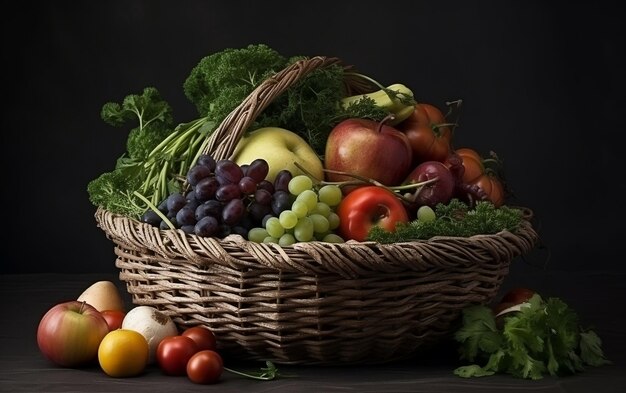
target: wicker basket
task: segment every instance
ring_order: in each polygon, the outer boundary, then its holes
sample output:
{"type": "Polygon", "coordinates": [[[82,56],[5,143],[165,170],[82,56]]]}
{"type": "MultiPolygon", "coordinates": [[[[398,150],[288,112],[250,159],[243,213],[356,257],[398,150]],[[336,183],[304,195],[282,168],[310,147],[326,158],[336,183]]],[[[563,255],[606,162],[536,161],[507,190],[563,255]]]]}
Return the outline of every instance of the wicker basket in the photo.
{"type": "MultiPolygon", "coordinates": [[[[412,356],[419,349],[450,335],[463,308],[471,304],[486,304],[495,297],[513,259],[531,250],[539,238],[527,219],[517,231],[469,237],[438,237],[429,240],[390,244],[348,242],[341,244],[313,242],[281,247],[275,244],[256,244],[233,234],[223,239],[198,237],[179,230],[163,230],[99,208],[95,214],[98,225],[115,244],[116,264],[134,304],[154,306],[169,315],[181,329],[195,325],[206,325],[216,334],[219,350],[226,354],[250,360],[270,360],[278,364],[328,364],[383,363],[412,356]]],[[[315,69],[340,62],[337,58],[313,57],[293,64],[265,81],[230,114],[212,135],[206,150],[219,159],[229,157],[243,132],[269,103],[296,81],[315,69]]]]}

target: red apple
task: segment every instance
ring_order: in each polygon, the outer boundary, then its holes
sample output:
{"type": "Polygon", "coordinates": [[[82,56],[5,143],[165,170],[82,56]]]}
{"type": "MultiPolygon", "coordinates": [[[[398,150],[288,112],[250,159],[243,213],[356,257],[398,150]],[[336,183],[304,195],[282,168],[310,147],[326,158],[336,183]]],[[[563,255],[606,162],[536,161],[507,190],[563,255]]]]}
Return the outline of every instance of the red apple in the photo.
{"type": "Polygon", "coordinates": [[[47,311],[40,321],[37,332],[37,341],[40,351],[51,361],[61,366],[68,367],[75,367],[89,364],[97,359],[98,348],[100,343],[109,330],[106,320],[97,309],[87,303],[78,301],[69,301],[56,305],[47,311]]]}
{"type": "Polygon", "coordinates": [[[448,168],[443,163],[436,161],[428,161],[418,165],[407,177],[404,183],[408,184],[425,182],[436,178],[437,180],[432,183],[424,185],[411,192],[410,198],[414,201],[417,206],[427,205],[434,208],[438,203],[447,203],[452,199],[455,189],[455,181],[454,177],[448,168]]]}
{"type": "Polygon", "coordinates": [[[124,318],[126,314],[124,311],[118,310],[104,310],[100,312],[105,319],[108,325],[109,331],[120,329],[124,318]]]}
{"type": "MultiPolygon", "coordinates": [[[[376,180],[385,185],[391,186],[398,185],[402,182],[411,169],[412,157],[411,147],[405,134],[392,127],[385,124],[385,120],[378,122],[366,119],[351,118],[343,121],[336,125],[328,136],[325,152],[325,169],[344,172],[376,180]]],[[[326,176],[329,181],[336,181],[355,180],[353,178],[339,174],[327,172],[326,176]]]]}

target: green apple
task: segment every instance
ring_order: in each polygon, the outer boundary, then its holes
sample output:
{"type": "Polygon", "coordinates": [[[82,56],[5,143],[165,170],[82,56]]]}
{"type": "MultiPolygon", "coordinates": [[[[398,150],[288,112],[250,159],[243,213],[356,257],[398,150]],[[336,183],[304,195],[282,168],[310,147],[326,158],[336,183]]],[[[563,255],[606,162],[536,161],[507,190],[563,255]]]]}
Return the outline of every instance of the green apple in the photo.
{"type": "Polygon", "coordinates": [[[322,161],[307,141],[292,131],[277,127],[265,127],[253,131],[243,137],[238,143],[233,154],[233,160],[239,165],[249,164],[256,159],[260,158],[266,160],[269,165],[269,171],[266,179],[272,182],[279,171],[287,169],[295,176],[304,173],[295,165],[295,161],[318,180],[324,180],[324,174],[322,161]]]}

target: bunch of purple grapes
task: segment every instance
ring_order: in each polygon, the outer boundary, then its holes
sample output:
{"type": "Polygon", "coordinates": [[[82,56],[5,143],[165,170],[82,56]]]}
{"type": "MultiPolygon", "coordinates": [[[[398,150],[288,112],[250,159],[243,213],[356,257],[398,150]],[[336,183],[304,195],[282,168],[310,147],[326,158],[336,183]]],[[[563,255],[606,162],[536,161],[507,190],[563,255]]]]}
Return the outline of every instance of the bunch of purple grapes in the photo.
{"type": "MultiPolygon", "coordinates": [[[[287,170],[279,171],[273,182],[266,179],[269,171],[269,164],[263,159],[255,160],[249,164],[240,166],[232,160],[224,159],[216,161],[210,154],[202,154],[198,159],[195,165],[191,167],[186,176],[189,191],[172,193],[158,205],[158,209],[174,227],[182,230],[186,233],[206,237],[215,237],[222,238],[230,234],[235,233],[247,238],[249,230],[264,224],[269,217],[278,216],[282,211],[290,208],[292,199],[287,187],[293,175],[287,170]]],[[[150,209],[143,214],[142,221],[162,229],[170,229],[169,224],[154,211],[150,209]]]]}

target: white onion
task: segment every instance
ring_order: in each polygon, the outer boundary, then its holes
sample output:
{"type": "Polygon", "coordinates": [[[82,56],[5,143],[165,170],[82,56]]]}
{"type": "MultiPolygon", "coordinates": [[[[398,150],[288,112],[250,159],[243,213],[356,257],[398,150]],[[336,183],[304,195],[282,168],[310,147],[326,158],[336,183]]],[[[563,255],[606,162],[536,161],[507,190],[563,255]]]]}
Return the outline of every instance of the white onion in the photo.
{"type": "Polygon", "coordinates": [[[162,339],[168,336],[173,336],[178,335],[178,330],[175,324],[171,318],[162,312],[151,306],[137,306],[128,311],[123,320],[121,328],[137,331],[145,337],[149,345],[150,352],[149,363],[155,363],[156,350],[162,339]]]}

